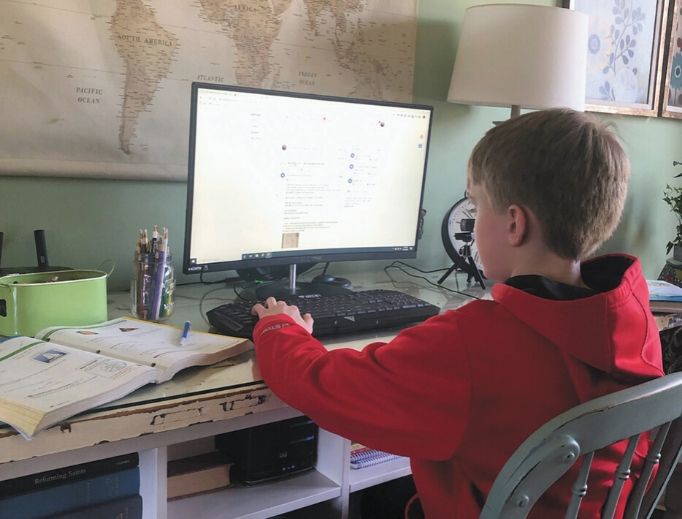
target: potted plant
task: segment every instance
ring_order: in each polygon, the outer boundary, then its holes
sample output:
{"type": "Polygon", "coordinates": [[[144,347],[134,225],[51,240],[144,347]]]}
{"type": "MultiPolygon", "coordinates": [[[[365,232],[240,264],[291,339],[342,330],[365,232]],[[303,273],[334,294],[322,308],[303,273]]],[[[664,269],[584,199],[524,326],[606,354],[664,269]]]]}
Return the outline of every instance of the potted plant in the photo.
{"type": "Polygon", "coordinates": [[[671,249],[673,252],[673,257],[675,260],[682,261],[682,187],[674,187],[667,184],[664,193],[663,200],[667,203],[677,218],[676,233],[674,239],[668,242],[666,248],[666,253],[670,253],[671,249]]]}

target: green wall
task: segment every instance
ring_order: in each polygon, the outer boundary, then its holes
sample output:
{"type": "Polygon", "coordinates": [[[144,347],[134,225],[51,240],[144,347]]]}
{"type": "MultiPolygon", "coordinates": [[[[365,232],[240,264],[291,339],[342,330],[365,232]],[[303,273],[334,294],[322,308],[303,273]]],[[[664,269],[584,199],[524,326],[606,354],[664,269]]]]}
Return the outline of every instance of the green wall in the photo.
{"type": "MultiPolygon", "coordinates": [[[[84,268],[110,268],[109,264],[116,263],[109,285],[112,289],[128,287],[131,270],[132,254],[138,229],[158,224],[168,226],[175,256],[174,261],[179,272],[182,250],[186,187],[182,182],[164,182],[0,176],[0,230],[5,232],[2,266],[35,265],[32,229],[41,228],[46,230],[51,264],[84,268]]],[[[445,102],[461,22],[466,8],[485,1],[445,0],[419,0],[419,21],[415,76],[415,102],[431,104],[435,109],[424,207],[428,210],[417,263],[424,267],[441,267],[450,264],[440,242],[440,226],[443,215],[453,202],[459,199],[464,191],[466,160],[475,143],[495,121],[508,118],[508,110],[450,104],[445,102]]],[[[630,155],[633,169],[627,207],[617,234],[604,246],[603,251],[624,251],[641,256],[646,276],[655,278],[666,260],[665,245],[674,235],[675,219],[661,199],[663,189],[682,168],[672,168],[672,160],[682,160],[682,121],[667,119],[604,115],[618,130],[630,155]]],[[[388,262],[334,265],[333,272],[357,269],[379,269],[388,262]]],[[[541,5],[556,5],[552,0],[524,1],[541,5]]],[[[181,281],[198,280],[198,276],[180,276],[181,281]]]]}

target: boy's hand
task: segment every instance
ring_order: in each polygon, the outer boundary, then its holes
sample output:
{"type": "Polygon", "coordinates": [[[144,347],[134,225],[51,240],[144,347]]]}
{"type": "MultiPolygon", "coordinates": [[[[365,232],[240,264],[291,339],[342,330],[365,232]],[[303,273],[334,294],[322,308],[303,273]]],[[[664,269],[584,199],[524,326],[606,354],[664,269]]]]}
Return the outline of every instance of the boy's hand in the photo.
{"type": "Polygon", "coordinates": [[[265,306],[259,303],[252,308],[252,313],[256,314],[259,319],[268,316],[273,315],[284,314],[289,316],[298,324],[310,333],[312,333],[314,320],[308,312],[302,316],[297,306],[289,306],[283,301],[278,301],[273,297],[268,297],[265,302],[265,306]]]}

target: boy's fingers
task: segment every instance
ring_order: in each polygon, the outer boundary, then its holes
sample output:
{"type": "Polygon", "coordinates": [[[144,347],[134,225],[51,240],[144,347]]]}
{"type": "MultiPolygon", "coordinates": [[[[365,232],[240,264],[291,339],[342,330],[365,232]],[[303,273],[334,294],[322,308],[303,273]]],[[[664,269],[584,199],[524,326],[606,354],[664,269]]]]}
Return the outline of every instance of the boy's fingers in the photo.
{"type": "Polygon", "coordinates": [[[254,305],[251,310],[251,313],[260,316],[263,311],[265,311],[265,307],[262,304],[258,303],[254,305]]]}
{"type": "Polygon", "coordinates": [[[268,297],[265,302],[265,306],[268,308],[271,308],[277,305],[277,300],[273,297],[268,297]]]}

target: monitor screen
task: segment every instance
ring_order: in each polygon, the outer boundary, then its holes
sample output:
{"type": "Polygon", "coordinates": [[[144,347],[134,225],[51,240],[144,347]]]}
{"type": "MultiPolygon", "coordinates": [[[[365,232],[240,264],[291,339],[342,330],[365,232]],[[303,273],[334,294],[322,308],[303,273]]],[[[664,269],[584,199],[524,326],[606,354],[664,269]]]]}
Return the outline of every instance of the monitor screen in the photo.
{"type": "Polygon", "coordinates": [[[193,83],[191,101],[188,190],[183,270],[187,273],[265,267],[310,262],[411,258],[416,257],[418,228],[428,151],[432,107],[412,104],[372,101],[209,84],[193,83]]]}

